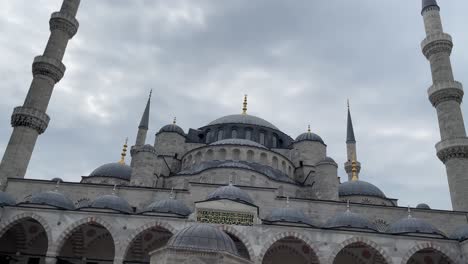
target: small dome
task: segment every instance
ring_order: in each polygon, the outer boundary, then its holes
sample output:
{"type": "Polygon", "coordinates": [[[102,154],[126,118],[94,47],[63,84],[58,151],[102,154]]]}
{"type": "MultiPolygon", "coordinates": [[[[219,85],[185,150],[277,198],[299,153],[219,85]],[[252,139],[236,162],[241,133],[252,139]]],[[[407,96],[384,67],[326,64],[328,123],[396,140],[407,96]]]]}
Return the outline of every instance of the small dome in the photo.
{"type": "Polygon", "coordinates": [[[186,217],[192,213],[191,211],[182,201],[173,199],[168,199],[166,200],[156,201],[147,206],[141,213],[159,213],[174,214],[186,217]]]}
{"type": "Polygon", "coordinates": [[[431,209],[429,205],[424,203],[421,203],[417,205],[416,208],[419,209],[431,209]]]}
{"type": "Polygon", "coordinates": [[[319,142],[323,144],[325,144],[322,138],[318,135],[314,133],[310,132],[306,132],[301,134],[296,138],[295,143],[296,143],[304,141],[308,141],[319,142]]]}
{"type": "Polygon", "coordinates": [[[207,200],[221,200],[223,199],[230,200],[238,202],[242,202],[250,204],[254,204],[254,203],[251,197],[244,191],[237,187],[230,184],[231,185],[224,186],[217,189],[212,193],[208,195],[207,200]]]}
{"type": "Polygon", "coordinates": [[[377,231],[377,229],[370,221],[363,217],[359,215],[348,210],[346,212],[342,213],[340,213],[327,221],[325,225],[326,228],[347,228],[366,229],[374,231],[377,231]]]}
{"type": "Polygon", "coordinates": [[[256,142],[250,140],[244,139],[225,139],[223,140],[217,141],[210,144],[211,146],[226,145],[234,145],[249,146],[261,148],[266,149],[266,147],[256,142]]]}
{"type": "Polygon", "coordinates": [[[32,195],[28,202],[27,203],[35,204],[46,205],[58,208],[60,209],[73,210],[75,209],[75,206],[73,202],[67,197],[63,194],[57,191],[48,191],[40,193],[39,193],[32,195]]]}
{"type": "Polygon", "coordinates": [[[318,162],[319,163],[332,163],[336,164],[336,162],[333,158],[329,157],[325,157],[324,159],[318,162]]]}
{"type": "Polygon", "coordinates": [[[59,182],[63,182],[63,180],[61,178],[57,177],[53,178],[52,177],[51,181],[56,183],[59,182]]]}
{"type": "Polygon", "coordinates": [[[111,163],[105,164],[99,167],[92,172],[89,176],[92,177],[109,177],[116,178],[129,181],[131,176],[132,170],[130,166],[116,162],[117,163],[111,163]]]}
{"type": "Polygon", "coordinates": [[[299,209],[297,208],[288,207],[284,208],[278,208],[274,209],[271,213],[265,220],[267,222],[273,223],[277,222],[281,222],[299,224],[303,224],[311,226],[314,226],[309,218],[299,209]]]}
{"type": "Polygon", "coordinates": [[[182,128],[175,124],[169,124],[164,126],[159,130],[158,134],[161,133],[165,133],[163,132],[170,133],[177,133],[183,136],[185,136],[184,130],[182,128]]]}
{"type": "Polygon", "coordinates": [[[9,194],[2,191],[0,191],[0,207],[3,206],[12,206],[16,204],[16,202],[14,198],[9,194]]]}
{"type": "Polygon", "coordinates": [[[124,213],[129,213],[129,214],[133,212],[132,208],[126,200],[114,194],[110,195],[103,195],[98,197],[91,203],[89,207],[91,208],[102,209],[108,209],[113,210],[124,213]]]}
{"type": "Polygon", "coordinates": [[[230,115],[219,118],[209,123],[208,126],[214,125],[229,124],[244,124],[257,126],[261,126],[276,130],[280,130],[278,128],[269,122],[261,118],[252,115],[244,114],[238,114],[236,115],[230,115]]]}
{"type": "Polygon", "coordinates": [[[374,185],[364,181],[358,180],[356,181],[350,181],[342,183],[339,186],[339,196],[350,196],[357,195],[368,196],[372,196],[382,198],[386,198],[385,194],[377,187],[374,185]]]}
{"type": "Polygon", "coordinates": [[[465,225],[458,228],[454,231],[450,237],[450,238],[455,239],[461,242],[462,241],[464,241],[468,239],[468,225],[465,225]]]}
{"type": "Polygon", "coordinates": [[[168,240],[167,247],[170,248],[202,251],[217,252],[223,252],[238,255],[238,252],[234,242],[228,235],[219,229],[207,224],[196,224],[181,230],[168,240]]]}
{"type": "Polygon", "coordinates": [[[438,235],[444,237],[446,236],[442,232],[426,221],[424,220],[412,217],[406,217],[390,225],[387,232],[393,234],[405,234],[418,233],[423,234],[438,235]]]}

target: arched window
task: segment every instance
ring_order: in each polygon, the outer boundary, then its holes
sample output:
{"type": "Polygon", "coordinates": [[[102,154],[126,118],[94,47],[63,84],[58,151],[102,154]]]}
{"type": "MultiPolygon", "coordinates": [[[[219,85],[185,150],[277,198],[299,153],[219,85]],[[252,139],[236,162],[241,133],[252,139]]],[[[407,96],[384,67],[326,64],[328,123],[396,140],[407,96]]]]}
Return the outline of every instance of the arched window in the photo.
{"type": "Polygon", "coordinates": [[[286,166],[286,162],[284,161],[282,161],[282,172],[286,174],[287,173],[286,166]]]}
{"type": "Polygon", "coordinates": [[[234,149],[232,154],[233,156],[233,160],[240,160],[240,150],[238,149],[234,149]]]}
{"type": "Polygon", "coordinates": [[[252,131],[249,129],[248,128],[245,132],[245,139],[250,140],[252,140],[252,131]]]}
{"type": "Polygon", "coordinates": [[[211,149],[207,151],[206,154],[206,160],[213,160],[214,154],[213,149],[212,151],[211,149]]]}
{"type": "Polygon", "coordinates": [[[210,143],[211,137],[212,137],[212,133],[211,130],[208,130],[206,134],[205,142],[206,144],[210,143]]]}
{"type": "Polygon", "coordinates": [[[219,130],[218,132],[217,139],[219,141],[223,139],[223,130],[219,130]]]}
{"type": "Polygon", "coordinates": [[[278,169],[278,159],[275,155],[272,159],[272,165],[274,169],[278,169]]]}
{"type": "Polygon", "coordinates": [[[247,161],[252,162],[254,161],[254,152],[252,150],[248,150],[247,153],[247,161]]]}
{"type": "Polygon", "coordinates": [[[265,135],[262,131],[259,136],[259,142],[260,144],[265,145],[265,135]]]}
{"type": "Polygon", "coordinates": [[[226,160],[226,153],[227,155],[226,149],[222,148],[224,149],[220,149],[218,152],[218,160],[226,160]]]}
{"type": "Polygon", "coordinates": [[[272,140],[272,148],[277,148],[278,146],[278,139],[276,135],[273,135],[272,140]]]}
{"type": "Polygon", "coordinates": [[[231,137],[235,139],[236,137],[237,139],[237,130],[235,129],[233,129],[231,133],[231,137]]]}
{"type": "Polygon", "coordinates": [[[268,164],[267,159],[267,154],[265,153],[261,153],[260,158],[260,160],[261,164],[268,165],[267,162],[268,164]]]}

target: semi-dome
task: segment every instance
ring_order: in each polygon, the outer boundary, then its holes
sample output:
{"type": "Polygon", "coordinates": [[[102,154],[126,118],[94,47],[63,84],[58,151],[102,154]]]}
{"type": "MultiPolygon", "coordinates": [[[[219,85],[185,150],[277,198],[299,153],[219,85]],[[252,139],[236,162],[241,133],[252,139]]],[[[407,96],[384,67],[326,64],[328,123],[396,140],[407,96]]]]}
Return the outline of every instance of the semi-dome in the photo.
{"type": "Polygon", "coordinates": [[[256,126],[260,126],[276,130],[280,130],[278,128],[269,122],[261,118],[252,115],[244,114],[237,114],[235,115],[230,115],[219,118],[209,123],[208,126],[214,125],[231,124],[243,124],[256,126]]]}
{"type": "Polygon", "coordinates": [[[286,223],[301,224],[312,226],[314,226],[312,222],[303,212],[303,211],[297,208],[287,207],[283,208],[277,208],[272,210],[271,214],[264,219],[265,222],[273,224],[274,223],[280,223],[282,222],[286,223]]]}
{"type": "Polygon", "coordinates": [[[115,162],[117,163],[111,163],[105,164],[99,167],[92,172],[89,176],[90,177],[109,177],[116,178],[129,181],[131,177],[132,169],[131,167],[123,163],[115,162]]]}
{"type": "Polygon", "coordinates": [[[328,220],[325,225],[325,228],[346,228],[365,229],[375,231],[377,231],[377,228],[370,221],[356,213],[354,213],[349,210],[345,211],[347,212],[337,214],[337,215],[328,220]]]}
{"type": "Polygon", "coordinates": [[[296,138],[295,143],[296,143],[304,141],[321,142],[319,143],[325,144],[322,138],[318,135],[314,133],[310,132],[306,132],[301,134],[296,138]]]}
{"type": "Polygon", "coordinates": [[[221,187],[217,189],[212,193],[208,195],[207,200],[222,200],[224,199],[238,202],[242,202],[250,204],[254,204],[254,203],[251,197],[244,191],[237,187],[232,185],[233,184],[229,184],[229,185],[221,187]]]}
{"type": "Polygon", "coordinates": [[[416,208],[419,209],[431,209],[429,205],[425,203],[421,203],[417,205],[416,208]]]}
{"type": "Polygon", "coordinates": [[[37,193],[31,196],[27,203],[35,204],[46,205],[58,208],[60,209],[73,210],[75,209],[75,206],[73,202],[68,197],[61,193],[57,191],[47,191],[45,192],[37,193]]]}
{"type": "Polygon", "coordinates": [[[421,234],[438,235],[444,237],[446,236],[443,233],[427,221],[421,219],[408,216],[390,225],[387,232],[393,234],[421,234]]]}
{"type": "Polygon", "coordinates": [[[12,206],[16,204],[16,200],[9,194],[2,191],[0,191],[0,206],[12,206]]]}
{"type": "Polygon", "coordinates": [[[458,228],[454,231],[450,237],[450,238],[455,239],[459,241],[463,241],[468,240],[468,225],[465,225],[458,228]]]}
{"type": "Polygon", "coordinates": [[[372,196],[382,198],[386,198],[385,194],[377,187],[374,185],[370,183],[364,181],[358,180],[354,181],[350,181],[342,183],[339,186],[339,196],[350,196],[357,195],[368,196],[372,196]]]}
{"type": "Polygon", "coordinates": [[[140,213],[155,213],[174,214],[186,217],[192,213],[191,211],[182,201],[173,199],[168,199],[164,200],[156,201],[143,208],[145,209],[140,213]]]}
{"type": "Polygon", "coordinates": [[[244,139],[240,139],[235,138],[231,139],[225,139],[217,141],[214,142],[210,144],[211,146],[226,145],[234,145],[249,146],[261,148],[266,149],[266,147],[256,142],[250,140],[244,139]]]}
{"type": "Polygon", "coordinates": [[[112,195],[103,195],[98,197],[91,203],[89,207],[91,208],[100,209],[108,209],[116,211],[123,213],[132,213],[133,211],[132,207],[129,204],[125,199],[114,194],[110,194],[112,195]]]}
{"type": "Polygon", "coordinates": [[[183,136],[185,136],[185,133],[183,129],[177,125],[175,124],[169,124],[164,126],[159,130],[158,134],[159,133],[165,133],[163,132],[170,133],[175,133],[179,134],[183,136]]]}
{"type": "Polygon", "coordinates": [[[169,248],[192,250],[200,251],[215,252],[221,252],[233,254],[238,256],[238,252],[234,242],[228,235],[219,229],[207,224],[196,224],[182,230],[177,233],[168,241],[167,246],[169,248]]]}

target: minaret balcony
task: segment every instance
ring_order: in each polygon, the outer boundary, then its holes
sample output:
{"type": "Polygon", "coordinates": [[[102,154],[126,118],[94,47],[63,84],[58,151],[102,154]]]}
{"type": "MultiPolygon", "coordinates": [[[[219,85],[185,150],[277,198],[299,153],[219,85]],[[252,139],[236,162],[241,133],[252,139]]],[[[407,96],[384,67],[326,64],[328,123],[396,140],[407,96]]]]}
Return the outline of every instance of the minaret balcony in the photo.
{"type": "Polygon", "coordinates": [[[11,117],[11,125],[14,127],[23,126],[31,128],[35,130],[40,134],[44,133],[47,127],[50,120],[49,116],[45,113],[41,111],[36,109],[19,106],[15,108],[11,117]]]}
{"type": "Polygon", "coordinates": [[[37,56],[34,60],[32,66],[32,71],[34,76],[40,75],[45,76],[51,79],[56,83],[60,81],[63,77],[66,69],[65,65],[61,62],[55,59],[44,56],[37,56]]]}
{"type": "Polygon", "coordinates": [[[70,39],[77,33],[79,27],[79,23],[76,18],[73,17],[68,14],[60,12],[54,12],[51,16],[51,18],[49,22],[51,32],[52,31],[57,30],[61,30],[67,33],[70,39]]]}
{"type": "Polygon", "coordinates": [[[468,159],[468,140],[467,136],[462,138],[457,138],[444,140],[436,144],[437,155],[440,160],[445,164],[448,160],[456,158],[461,159],[468,159]]]}
{"type": "Polygon", "coordinates": [[[432,34],[428,36],[422,41],[421,46],[423,53],[426,57],[428,59],[433,55],[441,52],[448,53],[448,55],[450,55],[453,47],[452,37],[448,34],[444,33],[435,33],[437,34],[432,34]]]}
{"type": "Polygon", "coordinates": [[[454,81],[445,81],[443,82],[438,82],[433,85],[428,89],[428,93],[429,99],[433,106],[436,107],[442,102],[454,100],[461,104],[464,95],[463,86],[460,82],[454,81]]]}

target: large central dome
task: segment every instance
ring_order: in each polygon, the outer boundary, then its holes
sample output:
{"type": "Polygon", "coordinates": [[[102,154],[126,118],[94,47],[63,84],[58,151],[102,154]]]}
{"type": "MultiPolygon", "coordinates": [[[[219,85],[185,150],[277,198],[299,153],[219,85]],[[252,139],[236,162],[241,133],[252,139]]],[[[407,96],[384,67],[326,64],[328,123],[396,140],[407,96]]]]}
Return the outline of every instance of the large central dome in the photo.
{"type": "Polygon", "coordinates": [[[231,124],[246,124],[250,125],[261,126],[269,128],[276,130],[280,130],[278,128],[269,122],[261,118],[254,116],[246,114],[238,114],[234,115],[230,115],[219,118],[209,123],[208,125],[212,125],[231,124]]]}

